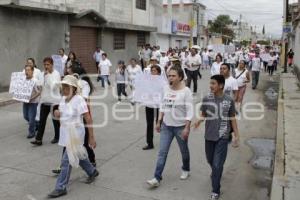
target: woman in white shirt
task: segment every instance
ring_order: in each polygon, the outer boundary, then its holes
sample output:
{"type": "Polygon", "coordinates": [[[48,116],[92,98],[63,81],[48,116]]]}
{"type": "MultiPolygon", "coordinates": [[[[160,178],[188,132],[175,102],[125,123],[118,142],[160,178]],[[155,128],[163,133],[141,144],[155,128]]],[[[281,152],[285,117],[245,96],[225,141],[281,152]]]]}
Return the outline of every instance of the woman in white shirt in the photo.
{"type": "Polygon", "coordinates": [[[237,69],[235,69],[235,77],[237,81],[238,85],[237,100],[236,99],[237,106],[237,110],[241,110],[241,107],[245,93],[247,85],[250,81],[250,76],[249,72],[246,68],[246,64],[245,61],[241,60],[237,69]]]}
{"type": "Polygon", "coordinates": [[[88,108],[87,104],[83,97],[77,94],[78,87],[78,79],[72,75],[68,75],[64,77],[62,83],[62,89],[63,97],[59,105],[59,110],[54,111],[54,116],[59,119],[61,123],[60,130],[60,134],[59,145],[66,148],[66,150],[62,156],[61,171],[57,179],[56,185],[54,190],[47,196],[50,198],[56,198],[67,194],[67,188],[72,168],[80,166],[88,175],[86,182],[88,184],[92,183],[99,174],[97,170],[90,162],[84,152],[84,148],[83,148],[85,133],[84,124],[83,120],[85,120],[89,130],[89,144],[92,148],[96,148],[96,142],[94,137],[92,125],[92,120],[88,108]]]}
{"type": "Polygon", "coordinates": [[[222,59],[223,59],[221,55],[219,53],[216,57],[216,61],[212,64],[211,71],[211,76],[218,75],[220,74],[220,68],[222,64],[222,59]]]}
{"type": "Polygon", "coordinates": [[[270,76],[272,76],[275,68],[275,63],[277,59],[274,53],[272,52],[271,51],[270,56],[268,59],[268,72],[270,76]]]}
{"type": "Polygon", "coordinates": [[[184,85],[183,81],[184,77],[184,73],[181,67],[173,67],[169,70],[168,75],[169,85],[165,88],[164,93],[163,101],[160,110],[159,118],[156,127],[157,132],[160,132],[160,149],[157,162],[156,168],[153,179],[147,181],[150,187],[158,187],[162,179],[162,175],[165,165],[170,146],[175,136],[181,152],[183,164],[182,170],[182,174],[180,179],[185,180],[189,177],[190,165],[190,157],[188,144],[188,140],[190,131],[190,127],[191,121],[193,117],[193,101],[192,94],[189,88],[184,85]]]}
{"type": "Polygon", "coordinates": [[[98,73],[100,74],[101,80],[101,84],[104,89],[105,87],[105,83],[106,83],[110,86],[111,84],[109,79],[110,73],[110,69],[112,66],[111,62],[110,61],[107,57],[107,54],[105,53],[102,54],[102,59],[99,64],[99,69],[98,73]]]}

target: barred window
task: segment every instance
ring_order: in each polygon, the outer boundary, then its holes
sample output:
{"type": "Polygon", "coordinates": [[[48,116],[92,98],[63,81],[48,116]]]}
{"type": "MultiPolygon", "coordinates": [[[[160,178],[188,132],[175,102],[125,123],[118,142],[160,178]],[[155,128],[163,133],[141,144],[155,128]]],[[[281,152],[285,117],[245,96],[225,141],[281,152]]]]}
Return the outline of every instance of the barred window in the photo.
{"type": "Polygon", "coordinates": [[[137,46],[144,46],[146,43],[146,36],[144,32],[138,32],[137,35],[137,46]]]}
{"type": "Polygon", "coordinates": [[[146,6],[147,0],[136,0],[136,7],[137,9],[146,10],[146,6]]]}
{"type": "Polygon", "coordinates": [[[114,42],[113,47],[114,45],[114,50],[126,49],[125,48],[125,32],[121,31],[117,32],[114,32],[114,42]]]}

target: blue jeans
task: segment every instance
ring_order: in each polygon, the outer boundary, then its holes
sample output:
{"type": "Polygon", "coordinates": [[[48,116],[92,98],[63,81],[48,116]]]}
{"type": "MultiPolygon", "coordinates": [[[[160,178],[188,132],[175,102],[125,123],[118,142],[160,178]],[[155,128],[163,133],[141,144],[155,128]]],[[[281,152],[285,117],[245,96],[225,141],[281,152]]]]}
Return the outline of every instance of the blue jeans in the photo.
{"type": "Polygon", "coordinates": [[[221,184],[220,184],[222,176],[224,163],[225,163],[227,155],[229,140],[227,139],[221,139],[217,141],[210,141],[206,140],[205,143],[206,158],[212,170],[212,174],[211,176],[213,192],[214,193],[220,194],[220,192],[221,184]]]}
{"type": "MultiPolygon", "coordinates": [[[[58,177],[55,188],[57,190],[65,190],[68,184],[72,167],[69,163],[69,159],[67,153],[67,151],[64,151],[62,158],[61,165],[61,172],[58,177]]],[[[80,160],[79,164],[83,170],[87,173],[88,176],[92,176],[96,169],[95,168],[90,162],[88,159],[84,159],[86,160],[80,160]]]]}
{"type": "Polygon", "coordinates": [[[109,79],[109,75],[103,75],[99,76],[101,77],[101,84],[104,89],[105,87],[105,82],[109,85],[111,85],[109,79]]]}
{"type": "Polygon", "coordinates": [[[23,116],[25,120],[29,123],[29,127],[28,131],[29,135],[35,135],[36,123],[35,119],[36,117],[38,103],[23,103],[23,116]]]}
{"type": "Polygon", "coordinates": [[[252,88],[256,88],[257,86],[258,85],[260,72],[258,71],[252,71],[252,88]]]}
{"type": "Polygon", "coordinates": [[[190,171],[190,155],[188,145],[188,141],[183,140],[181,136],[182,130],[183,132],[184,126],[178,127],[167,126],[163,123],[161,127],[160,138],[160,149],[157,162],[155,173],[154,177],[159,181],[163,180],[162,179],[162,175],[165,165],[170,146],[172,142],[174,137],[175,137],[178,143],[181,152],[183,165],[182,170],[186,171],[190,171]]]}

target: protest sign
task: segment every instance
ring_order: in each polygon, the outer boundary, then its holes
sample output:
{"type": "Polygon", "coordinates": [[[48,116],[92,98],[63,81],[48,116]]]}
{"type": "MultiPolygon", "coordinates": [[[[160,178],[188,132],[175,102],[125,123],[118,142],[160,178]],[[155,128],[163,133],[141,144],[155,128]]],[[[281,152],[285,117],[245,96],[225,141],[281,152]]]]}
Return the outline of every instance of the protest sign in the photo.
{"type": "Polygon", "coordinates": [[[60,73],[61,76],[64,76],[64,68],[62,60],[62,57],[59,55],[52,55],[53,63],[53,68],[60,73]]]}
{"type": "Polygon", "coordinates": [[[28,103],[30,100],[34,85],[35,85],[35,82],[32,80],[27,80],[24,72],[13,72],[11,76],[11,80],[10,84],[9,93],[13,95],[13,99],[18,101],[28,103]]]}
{"type": "Polygon", "coordinates": [[[162,76],[147,74],[141,74],[136,77],[134,84],[135,89],[133,95],[133,99],[134,101],[143,105],[151,107],[158,108],[161,103],[163,96],[163,92],[164,88],[167,84],[166,79],[162,76]]]}

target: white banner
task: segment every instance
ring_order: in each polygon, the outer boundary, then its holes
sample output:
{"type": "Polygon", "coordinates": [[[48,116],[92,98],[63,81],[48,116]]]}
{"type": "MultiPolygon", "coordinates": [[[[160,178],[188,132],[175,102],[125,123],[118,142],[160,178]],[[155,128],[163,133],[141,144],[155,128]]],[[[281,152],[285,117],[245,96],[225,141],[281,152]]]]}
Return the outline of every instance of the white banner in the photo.
{"type": "Polygon", "coordinates": [[[53,62],[53,66],[55,70],[59,72],[61,76],[64,76],[64,68],[62,60],[62,57],[59,55],[52,55],[53,62]]]}
{"type": "Polygon", "coordinates": [[[31,80],[27,80],[24,72],[13,72],[11,76],[11,80],[10,84],[9,93],[13,95],[13,99],[18,101],[28,103],[30,100],[32,94],[33,88],[35,84],[35,81],[31,80]]]}
{"type": "Polygon", "coordinates": [[[231,45],[210,45],[209,44],[208,49],[212,49],[214,51],[212,52],[218,53],[225,54],[223,53],[228,53],[230,54],[235,53],[235,46],[231,45]]]}
{"type": "Polygon", "coordinates": [[[146,106],[154,108],[158,108],[162,101],[164,88],[168,84],[166,80],[163,76],[156,76],[149,74],[142,74],[137,76],[134,83],[135,89],[134,93],[133,94],[133,98],[134,102],[136,102],[146,106]]]}

